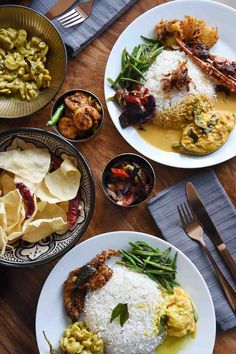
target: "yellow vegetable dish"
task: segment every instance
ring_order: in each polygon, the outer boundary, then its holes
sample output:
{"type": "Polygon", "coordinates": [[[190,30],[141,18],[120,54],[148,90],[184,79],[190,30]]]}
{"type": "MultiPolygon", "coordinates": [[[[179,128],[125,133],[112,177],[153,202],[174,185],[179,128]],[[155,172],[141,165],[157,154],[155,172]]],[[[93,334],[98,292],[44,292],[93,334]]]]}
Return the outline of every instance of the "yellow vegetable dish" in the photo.
{"type": "Polygon", "coordinates": [[[0,29],[0,95],[13,95],[17,94],[20,95],[21,99],[29,101],[38,96],[40,90],[50,87],[50,84],[52,79],[50,75],[49,70],[45,68],[45,65],[47,60],[46,56],[49,49],[47,43],[40,38],[36,37],[32,37],[29,41],[27,38],[28,34],[23,28],[18,30],[11,28],[6,29],[0,29]]]}
{"type": "Polygon", "coordinates": [[[197,315],[193,305],[190,297],[187,292],[180,288],[174,288],[173,294],[166,296],[165,303],[165,314],[167,317],[167,335],[171,336],[182,337],[188,334],[194,335],[196,329],[197,315]]]}
{"type": "Polygon", "coordinates": [[[64,329],[64,334],[60,341],[61,349],[63,353],[70,354],[104,354],[104,344],[102,339],[98,337],[98,335],[93,333],[88,330],[83,322],[75,322],[64,329]]]}

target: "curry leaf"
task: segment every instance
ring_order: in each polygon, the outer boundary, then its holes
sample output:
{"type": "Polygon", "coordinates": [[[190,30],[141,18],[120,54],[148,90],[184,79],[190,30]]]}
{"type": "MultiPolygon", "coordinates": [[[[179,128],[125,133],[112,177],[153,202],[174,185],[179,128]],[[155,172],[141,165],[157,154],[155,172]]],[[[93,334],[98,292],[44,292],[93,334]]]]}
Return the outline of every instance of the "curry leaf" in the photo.
{"type": "Polygon", "coordinates": [[[120,324],[122,328],[124,324],[128,319],[129,317],[128,306],[129,305],[120,303],[113,309],[111,316],[110,323],[116,318],[120,316],[120,324]]]}

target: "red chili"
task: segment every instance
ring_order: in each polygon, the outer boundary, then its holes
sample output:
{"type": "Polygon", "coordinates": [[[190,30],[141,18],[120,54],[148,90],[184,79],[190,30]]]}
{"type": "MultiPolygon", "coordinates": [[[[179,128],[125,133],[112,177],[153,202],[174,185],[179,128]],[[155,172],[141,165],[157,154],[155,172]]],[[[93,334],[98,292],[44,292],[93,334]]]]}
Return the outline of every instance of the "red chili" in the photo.
{"type": "Polygon", "coordinates": [[[69,201],[68,211],[67,216],[67,220],[69,227],[70,230],[74,228],[78,219],[79,215],[79,207],[80,199],[79,190],[75,198],[69,201]]]}
{"type": "Polygon", "coordinates": [[[25,219],[29,219],[33,214],[35,210],[35,207],[34,200],[29,190],[25,184],[21,183],[17,183],[16,186],[18,189],[24,201],[25,206],[26,208],[25,219]]]}
{"type": "Polygon", "coordinates": [[[120,177],[129,178],[129,175],[125,170],[116,168],[111,168],[111,171],[115,176],[120,177]]]}
{"type": "Polygon", "coordinates": [[[50,172],[52,172],[58,169],[58,167],[59,169],[63,161],[62,159],[58,157],[53,154],[51,154],[51,165],[50,172]]]}

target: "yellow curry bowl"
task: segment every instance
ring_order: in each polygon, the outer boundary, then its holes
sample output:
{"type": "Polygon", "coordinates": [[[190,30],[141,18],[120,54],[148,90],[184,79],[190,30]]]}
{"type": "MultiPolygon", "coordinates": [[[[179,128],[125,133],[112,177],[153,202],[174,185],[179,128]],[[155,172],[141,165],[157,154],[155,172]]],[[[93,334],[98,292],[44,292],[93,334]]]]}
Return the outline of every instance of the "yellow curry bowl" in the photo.
{"type": "Polygon", "coordinates": [[[0,6],[0,101],[1,99],[0,114],[0,118],[18,118],[28,116],[36,112],[41,109],[51,101],[60,89],[64,81],[67,67],[67,52],[62,37],[54,25],[43,15],[36,11],[24,6],[7,5],[5,6],[0,6]]]}

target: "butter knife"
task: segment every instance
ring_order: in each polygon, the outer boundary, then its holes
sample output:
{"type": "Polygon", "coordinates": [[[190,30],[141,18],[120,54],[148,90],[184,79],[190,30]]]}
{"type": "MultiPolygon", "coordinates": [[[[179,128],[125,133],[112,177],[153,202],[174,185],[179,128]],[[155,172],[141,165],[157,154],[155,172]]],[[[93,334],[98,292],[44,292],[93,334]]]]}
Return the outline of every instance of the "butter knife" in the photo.
{"type": "Polygon", "coordinates": [[[226,263],[235,280],[236,280],[236,264],[233,259],[221,237],[206,209],[193,184],[191,182],[187,182],[186,187],[186,193],[189,204],[193,212],[197,217],[198,220],[209,237],[216,247],[226,263]]]}
{"type": "Polygon", "coordinates": [[[59,0],[54,6],[50,8],[46,14],[44,14],[45,16],[51,20],[56,17],[62,14],[63,13],[73,5],[77,0],[59,0]]]}

